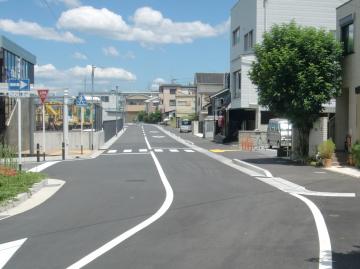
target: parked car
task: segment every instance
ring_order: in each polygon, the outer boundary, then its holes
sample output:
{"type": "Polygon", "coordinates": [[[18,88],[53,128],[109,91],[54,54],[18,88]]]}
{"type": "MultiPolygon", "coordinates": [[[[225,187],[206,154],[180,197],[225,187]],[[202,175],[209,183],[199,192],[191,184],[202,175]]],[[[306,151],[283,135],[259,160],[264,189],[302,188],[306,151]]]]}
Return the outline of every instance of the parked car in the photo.
{"type": "Polygon", "coordinates": [[[190,120],[186,119],[182,119],[180,123],[180,133],[185,132],[191,132],[192,130],[192,124],[190,120]]]}
{"type": "Polygon", "coordinates": [[[267,133],[267,141],[270,148],[277,147],[275,148],[287,147],[291,147],[292,137],[292,124],[286,119],[274,118],[276,119],[270,119],[268,126],[267,133]]]}

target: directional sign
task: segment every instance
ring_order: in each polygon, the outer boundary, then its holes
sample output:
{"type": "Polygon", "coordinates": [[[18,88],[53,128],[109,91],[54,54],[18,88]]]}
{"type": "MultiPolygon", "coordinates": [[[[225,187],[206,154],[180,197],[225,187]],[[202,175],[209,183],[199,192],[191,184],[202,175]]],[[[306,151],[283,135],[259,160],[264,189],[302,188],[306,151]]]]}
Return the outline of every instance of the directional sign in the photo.
{"type": "Polygon", "coordinates": [[[81,95],[76,97],[76,103],[75,101],[76,106],[85,107],[87,106],[87,103],[84,95],[81,95]]]}
{"type": "Polygon", "coordinates": [[[30,80],[28,79],[23,79],[21,80],[20,81],[19,90],[22,91],[30,91],[30,80]]]}
{"type": "Polygon", "coordinates": [[[30,83],[29,79],[17,80],[19,79],[11,79],[9,80],[8,81],[8,90],[11,91],[30,91],[30,83]]]}
{"type": "Polygon", "coordinates": [[[47,89],[40,89],[42,90],[37,90],[39,98],[40,98],[41,102],[41,104],[44,104],[45,99],[46,100],[49,90],[47,89]]]}

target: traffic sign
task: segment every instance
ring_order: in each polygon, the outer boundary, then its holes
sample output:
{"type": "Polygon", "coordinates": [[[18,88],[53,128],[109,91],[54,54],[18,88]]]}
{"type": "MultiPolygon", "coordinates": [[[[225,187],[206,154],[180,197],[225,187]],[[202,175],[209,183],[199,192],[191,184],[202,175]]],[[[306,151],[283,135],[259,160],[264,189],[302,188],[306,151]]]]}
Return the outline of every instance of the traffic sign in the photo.
{"type": "Polygon", "coordinates": [[[37,90],[39,98],[40,98],[41,102],[41,104],[45,104],[44,103],[47,97],[49,90],[47,89],[40,89],[38,90],[37,90]]]}
{"type": "Polygon", "coordinates": [[[86,107],[87,105],[87,103],[84,95],[80,95],[76,97],[76,103],[75,101],[76,106],[82,107],[86,107]]]}
{"type": "Polygon", "coordinates": [[[19,80],[17,79],[11,79],[9,80],[8,81],[8,90],[11,91],[30,91],[30,80],[28,79],[19,80]]]}

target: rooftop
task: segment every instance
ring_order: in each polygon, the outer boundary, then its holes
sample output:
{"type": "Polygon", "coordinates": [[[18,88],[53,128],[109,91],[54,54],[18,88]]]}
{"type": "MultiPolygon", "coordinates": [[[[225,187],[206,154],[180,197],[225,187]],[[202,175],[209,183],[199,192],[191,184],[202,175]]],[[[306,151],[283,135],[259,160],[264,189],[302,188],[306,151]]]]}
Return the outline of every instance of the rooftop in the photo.
{"type": "Polygon", "coordinates": [[[224,84],[224,73],[196,73],[195,76],[195,84],[224,84]]]}
{"type": "Polygon", "coordinates": [[[0,48],[3,48],[13,53],[23,59],[33,64],[36,64],[36,56],[31,53],[18,45],[12,41],[1,35],[0,36],[0,48]]]}

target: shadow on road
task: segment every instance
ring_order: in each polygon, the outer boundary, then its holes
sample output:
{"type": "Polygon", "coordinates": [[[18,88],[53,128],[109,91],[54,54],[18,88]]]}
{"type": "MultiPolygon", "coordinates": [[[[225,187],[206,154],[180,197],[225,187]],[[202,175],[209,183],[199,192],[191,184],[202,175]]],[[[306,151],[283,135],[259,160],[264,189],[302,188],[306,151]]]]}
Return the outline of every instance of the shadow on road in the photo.
{"type": "Polygon", "coordinates": [[[243,161],[248,162],[254,164],[269,164],[277,165],[296,166],[306,166],[308,165],[281,158],[274,158],[268,157],[270,158],[256,158],[246,159],[242,159],[243,161]]]}
{"type": "MultiPolygon", "coordinates": [[[[333,269],[356,269],[360,268],[360,245],[356,245],[352,247],[356,248],[355,249],[349,252],[332,252],[333,265],[333,269]]],[[[317,263],[319,262],[319,258],[311,258],[306,261],[310,262],[317,263]]]]}

